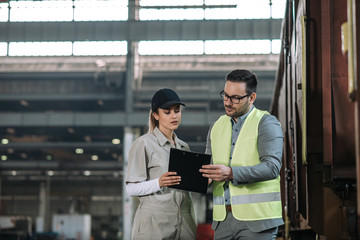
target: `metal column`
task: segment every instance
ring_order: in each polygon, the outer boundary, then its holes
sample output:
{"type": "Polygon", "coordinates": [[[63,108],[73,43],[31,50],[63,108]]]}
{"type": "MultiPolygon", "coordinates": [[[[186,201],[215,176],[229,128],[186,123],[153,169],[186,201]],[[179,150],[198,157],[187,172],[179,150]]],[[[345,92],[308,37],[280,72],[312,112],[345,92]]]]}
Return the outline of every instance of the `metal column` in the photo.
{"type": "Polygon", "coordinates": [[[125,186],[126,174],[128,163],[128,154],[131,146],[133,142],[140,134],[140,129],[125,128],[124,131],[124,139],[123,144],[124,148],[123,167],[124,175],[123,173],[124,178],[123,183],[123,234],[123,240],[130,240],[131,238],[131,233],[132,225],[135,209],[137,206],[135,199],[128,196],[126,192],[125,186]]]}
{"type": "MultiPolygon", "coordinates": [[[[129,197],[126,192],[126,174],[128,163],[128,156],[130,148],[133,142],[140,134],[140,130],[129,127],[124,127],[123,152],[123,193],[122,197],[123,207],[123,240],[130,240],[131,238],[132,223],[136,205],[135,199],[129,197]]],[[[125,110],[128,117],[133,110],[133,93],[135,82],[137,78],[138,52],[138,43],[128,40],[128,49],[126,66],[126,97],[125,110]]],[[[139,0],[135,0],[133,1],[128,1],[129,5],[129,21],[134,21],[138,20],[138,11],[137,6],[139,6],[139,0]]],[[[128,33],[130,33],[130,29],[128,29],[128,33]]],[[[127,123],[129,123],[129,119],[127,119],[127,123]]]]}

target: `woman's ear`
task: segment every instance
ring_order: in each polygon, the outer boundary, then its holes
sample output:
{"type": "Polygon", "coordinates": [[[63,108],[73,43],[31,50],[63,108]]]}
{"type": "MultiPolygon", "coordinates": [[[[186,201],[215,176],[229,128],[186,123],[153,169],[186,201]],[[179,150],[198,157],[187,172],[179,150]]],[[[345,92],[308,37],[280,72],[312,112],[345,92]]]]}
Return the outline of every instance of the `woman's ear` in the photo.
{"type": "Polygon", "coordinates": [[[155,118],[155,120],[159,121],[159,117],[160,118],[158,113],[156,112],[154,112],[152,113],[154,118],[155,118]]]}

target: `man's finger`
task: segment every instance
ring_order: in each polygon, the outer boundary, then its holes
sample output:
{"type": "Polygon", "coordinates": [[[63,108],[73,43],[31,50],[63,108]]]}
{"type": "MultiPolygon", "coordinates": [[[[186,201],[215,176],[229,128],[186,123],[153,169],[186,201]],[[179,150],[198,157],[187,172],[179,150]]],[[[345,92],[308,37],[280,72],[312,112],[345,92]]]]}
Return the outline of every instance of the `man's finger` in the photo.
{"type": "Polygon", "coordinates": [[[202,168],[209,169],[214,168],[214,165],[210,165],[212,164],[208,165],[202,165],[202,168]]]}

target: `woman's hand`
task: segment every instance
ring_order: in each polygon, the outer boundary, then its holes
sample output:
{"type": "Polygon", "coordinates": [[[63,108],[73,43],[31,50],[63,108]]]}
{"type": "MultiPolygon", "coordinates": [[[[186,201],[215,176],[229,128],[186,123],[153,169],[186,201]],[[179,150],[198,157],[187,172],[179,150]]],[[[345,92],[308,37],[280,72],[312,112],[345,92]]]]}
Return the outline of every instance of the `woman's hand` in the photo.
{"type": "Polygon", "coordinates": [[[161,188],[164,187],[176,185],[180,184],[181,178],[179,175],[178,177],[176,172],[167,172],[163,174],[162,175],[159,179],[159,185],[161,188]]]}

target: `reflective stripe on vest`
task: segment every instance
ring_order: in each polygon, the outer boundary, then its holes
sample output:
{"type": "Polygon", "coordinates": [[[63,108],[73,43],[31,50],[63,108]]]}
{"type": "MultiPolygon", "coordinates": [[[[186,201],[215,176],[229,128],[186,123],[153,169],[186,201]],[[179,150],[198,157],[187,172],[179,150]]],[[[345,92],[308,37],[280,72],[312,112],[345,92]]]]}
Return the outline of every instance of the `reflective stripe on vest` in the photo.
{"type": "MultiPolygon", "coordinates": [[[[282,213],[280,187],[280,176],[278,178],[271,180],[255,183],[234,186],[230,180],[229,186],[233,216],[239,220],[257,220],[277,218],[282,218],[282,213]]],[[[252,166],[260,163],[257,147],[258,127],[260,121],[264,114],[268,113],[254,108],[247,117],[240,132],[233,151],[231,166],[252,166]]],[[[232,127],[229,116],[224,115],[217,120],[211,131],[211,143],[212,155],[214,164],[222,164],[228,166],[229,162],[231,147],[231,141],[232,127]]],[[[223,221],[226,216],[224,192],[223,186],[225,182],[214,181],[213,190],[213,219],[217,221],[223,221]]]]}
{"type": "MultiPolygon", "coordinates": [[[[234,204],[240,204],[257,203],[262,202],[279,201],[281,200],[281,196],[279,192],[275,192],[273,193],[269,193],[257,194],[249,195],[235,196],[231,197],[231,203],[234,204]]],[[[214,196],[213,199],[213,204],[216,205],[223,205],[225,202],[225,197],[223,196],[214,196]]]]}

